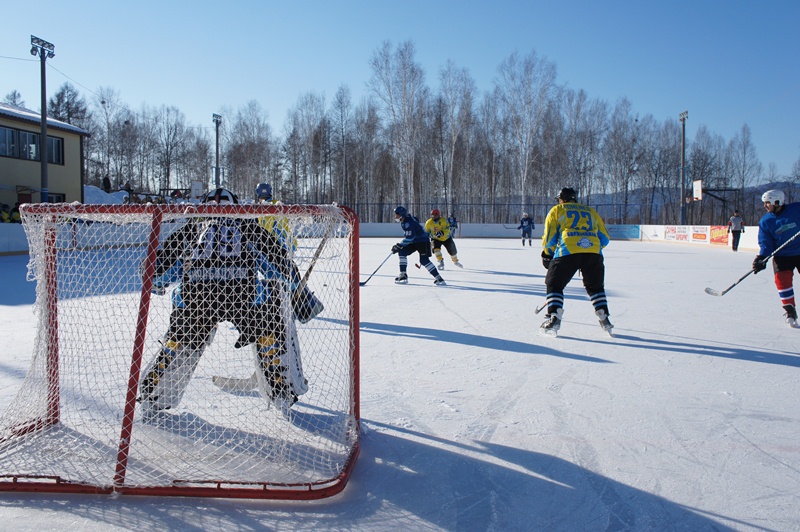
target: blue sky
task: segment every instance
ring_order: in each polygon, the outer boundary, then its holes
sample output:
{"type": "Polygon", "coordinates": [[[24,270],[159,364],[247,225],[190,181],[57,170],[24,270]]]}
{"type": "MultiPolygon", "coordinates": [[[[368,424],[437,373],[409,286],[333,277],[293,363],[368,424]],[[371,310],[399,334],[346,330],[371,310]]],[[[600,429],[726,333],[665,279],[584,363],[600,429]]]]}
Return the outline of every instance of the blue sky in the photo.
{"type": "Polygon", "coordinates": [[[0,38],[0,97],[18,89],[29,108],[39,108],[39,64],[29,53],[31,34],[55,44],[56,57],[48,61],[48,97],[67,80],[88,97],[101,86],[118,90],[121,100],[135,110],[145,103],[152,106],[173,105],[185,112],[188,122],[213,129],[211,114],[236,109],[255,98],[268,113],[276,134],[282,134],[286,114],[307,91],[323,94],[329,104],[340,84],[348,84],[357,103],[371,74],[368,60],[383,42],[413,41],[430,89],[438,89],[438,72],[448,59],[469,70],[481,92],[490,92],[499,64],[515,51],[524,55],[532,50],[557,65],[559,82],[612,103],[626,96],[640,115],[652,114],[657,120],[676,119],[681,111],[688,110],[687,137],[690,141],[700,123],[729,141],[747,123],[762,164],[776,163],[778,175],[787,175],[800,154],[800,2],[794,0],[734,1],[519,1],[351,0],[239,1],[158,1],[118,2],[79,0],[70,2],[42,0],[15,21],[6,15],[0,38]]]}

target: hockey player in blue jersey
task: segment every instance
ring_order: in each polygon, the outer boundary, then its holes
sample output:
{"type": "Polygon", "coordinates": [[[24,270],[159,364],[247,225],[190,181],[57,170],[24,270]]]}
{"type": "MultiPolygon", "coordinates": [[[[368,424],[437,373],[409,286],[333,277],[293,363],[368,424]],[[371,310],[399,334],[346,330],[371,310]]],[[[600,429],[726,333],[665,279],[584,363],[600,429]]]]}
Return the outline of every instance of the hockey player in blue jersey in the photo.
{"type": "Polygon", "coordinates": [[[521,219],[520,224],[517,229],[522,231],[522,244],[524,248],[526,239],[527,238],[529,247],[532,245],[532,232],[535,227],[533,219],[529,215],[528,213],[524,213],[521,219]]]}
{"type": "Polygon", "coordinates": [[[430,261],[431,249],[430,237],[417,218],[410,214],[404,206],[398,206],[395,210],[395,221],[399,222],[404,232],[404,240],[392,246],[391,251],[398,254],[400,273],[395,279],[396,284],[406,284],[408,280],[407,269],[408,261],[407,257],[415,252],[419,252],[420,264],[425,267],[434,278],[434,284],[440,286],[446,284],[435,265],[430,261]]]}
{"type": "Polygon", "coordinates": [[[795,301],[795,296],[793,288],[793,273],[795,269],[800,269],[800,238],[796,238],[792,242],[788,243],[800,230],[800,203],[785,203],[785,194],[780,190],[769,190],[762,195],[762,202],[767,212],[760,218],[758,235],[759,253],[752,265],[753,272],[758,273],[766,268],[766,258],[782,245],[788,244],[773,256],[774,281],[785,313],[785,320],[791,327],[799,327],[795,301]]]}
{"type": "Polygon", "coordinates": [[[459,222],[454,214],[449,214],[447,218],[447,222],[449,225],[451,238],[455,238],[459,226],[458,224],[459,222]]]}

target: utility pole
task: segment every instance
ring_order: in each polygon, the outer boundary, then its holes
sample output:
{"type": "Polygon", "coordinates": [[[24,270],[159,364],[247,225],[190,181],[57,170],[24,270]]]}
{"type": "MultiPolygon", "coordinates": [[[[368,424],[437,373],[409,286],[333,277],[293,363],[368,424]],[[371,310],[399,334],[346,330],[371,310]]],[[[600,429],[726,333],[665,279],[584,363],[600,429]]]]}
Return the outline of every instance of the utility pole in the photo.
{"type": "Polygon", "coordinates": [[[682,125],[681,156],[680,182],[681,187],[680,210],[680,225],[686,225],[686,199],[685,176],[685,122],[688,118],[688,110],[680,113],[679,118],[682,125]]]}
{"type": "Polygon", "coordinates": [[[219,131],[220,125],[222,121],[222,116],[218,114],[212,114],[213,121],[216,127],[216,157],[214,177],[215,177],[215,188],[220,188],[220,173],[219,158],[220,154],[219,143],[219,131]]]}
{"type": "Polygon", "coordinates": [[[54,45],[48,42],[31,35],[31,55],[40,57],[41,101],[41,126],[39,144],[39,155],[41,166],[41,203],[49,202],[48,165],[47,115],[46,74],[46,58],[54,58],[54,45]]]}

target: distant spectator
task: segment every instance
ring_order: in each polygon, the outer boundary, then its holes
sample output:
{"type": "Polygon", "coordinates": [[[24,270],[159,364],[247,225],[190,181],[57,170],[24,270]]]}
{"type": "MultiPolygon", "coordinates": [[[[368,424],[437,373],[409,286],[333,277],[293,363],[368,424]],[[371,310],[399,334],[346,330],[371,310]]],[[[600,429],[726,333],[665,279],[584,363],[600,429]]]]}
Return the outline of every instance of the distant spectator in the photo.
{"type": "Polygon", "coordinates": [[[453,214],[449,214],[447,219],[448,225],[449,223],[451,237],[455,237],[459,226],[458,225],[458,221],[455,215],[453,214]]]}
{"type": "Polygon", "coordinates": [[[106,175],[102,180],[102,188],[104,192],[109,193],[111,192],[111,183],[109,177],[106,175]]]}
{"type": "Polygon", "coordinates": [[[16,202],[13,208],[11,209],[10,214],[11,222],[14,223],[21,223],[21,218],[19,210],[20,203],[16,202]]]}
{"type": "Polygon", "coordinates": [[[6,204],[0,204],[0,223],[11,223],[10,212],[10,207],[6,204]]]}
{"type": "Polygon", "coordinates": [[[732,249],[735,253],[738,249],[741,234],[745,232],[745,228],[743,219],[740,215],[738,210],[734,210],[734,214],[730,217],[728,225],[728,233],[732,235],[732,249]]]}

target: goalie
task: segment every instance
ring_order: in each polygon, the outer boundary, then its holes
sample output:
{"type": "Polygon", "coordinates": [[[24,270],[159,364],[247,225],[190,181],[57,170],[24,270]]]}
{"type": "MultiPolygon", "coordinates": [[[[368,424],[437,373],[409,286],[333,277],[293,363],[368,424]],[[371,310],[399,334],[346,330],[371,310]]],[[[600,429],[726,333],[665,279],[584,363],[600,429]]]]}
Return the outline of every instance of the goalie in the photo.
{"type": "MultiPolygon", "coordinates": [[[[299,273],[287,249],[274,234],[260,226],[257,220],[234,218],[198,218],[190,220],[166,239],[157,254],[154,289],[163,291],[169,283],[181,281],[173,293],[173,306],[163,347],[144,374],[141,382],[139,400],[145,413],[177,407],[205,349],[212,341],[218,322],[231,322],[238,332],[237,349],[255,343],[258,387],[261,393],[285,413],[308,388],[303,376],[296,331],[292,318],[292,301],[318,302],[306,286],[301,286],[299,273]]],[[[224,189],[218,189],[206,195],[203,202],[238,203],[236,195],[224,189]]],[[[297,316],[303,323],[314,316],[306,314],[297,316]]],[[[295,312],[306,310],[295,303],[295,312]]]]}

